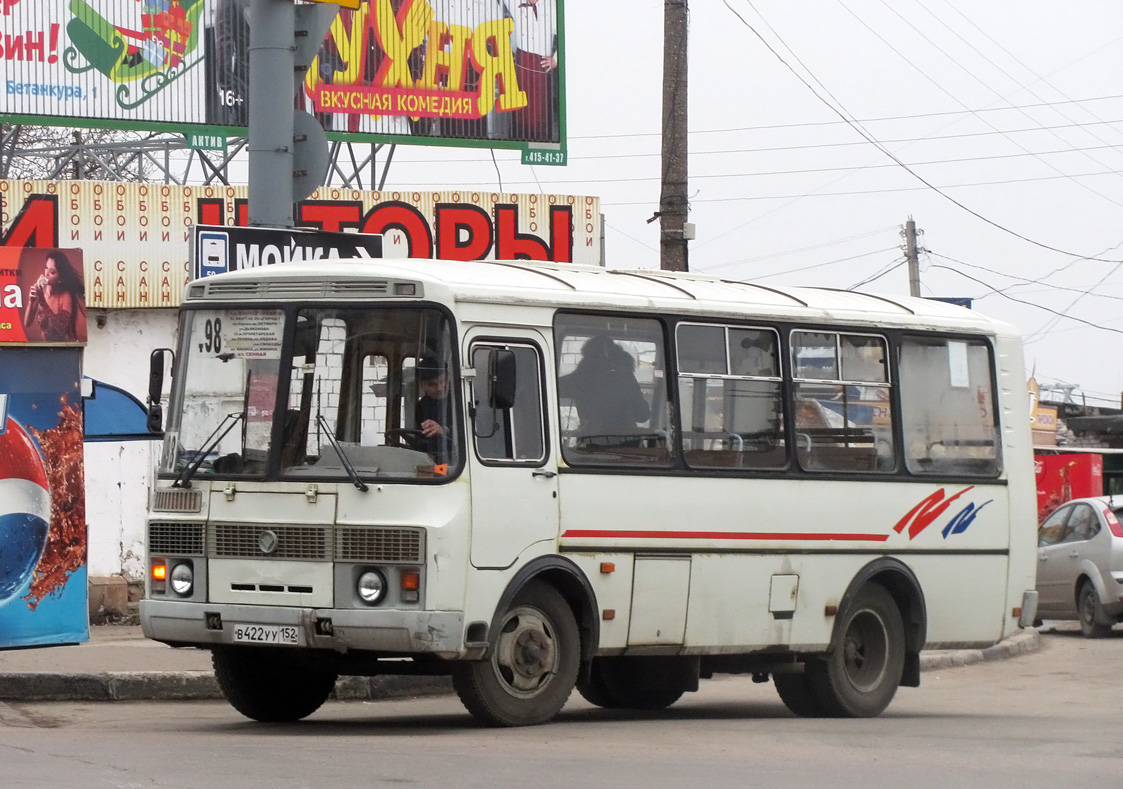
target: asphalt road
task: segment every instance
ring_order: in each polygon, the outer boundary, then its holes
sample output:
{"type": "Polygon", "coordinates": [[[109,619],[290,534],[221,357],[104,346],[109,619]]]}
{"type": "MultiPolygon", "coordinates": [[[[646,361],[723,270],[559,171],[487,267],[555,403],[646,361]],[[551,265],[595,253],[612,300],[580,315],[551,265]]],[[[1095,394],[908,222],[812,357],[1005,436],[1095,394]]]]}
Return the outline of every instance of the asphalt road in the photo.
{"type": "Polygon", "coordinates": [[[352,786],[581,787],[833,787],[1117,787],[1123,774],[1123,683],[1118,680],[1123,659],[1123,628],[1103,641],[1084,640],[1068,626],[1045,635],[1040,651],[1003,660],[925,672],[919,689],[902,689],[885,714],[866,721],[796,719],[782,706],[771,685],[756,685],[744,676],[711,680],[667,711],[656,715],[612,712],[590,707],[575,694],[556,723],[527,729],[497,730],[480,728],[451,696],[374,702],[331,702],[300,725],[268,726],[247,722],[222,702],[0,703],[0,785],[7,787],[347,787],[352,786]]]}

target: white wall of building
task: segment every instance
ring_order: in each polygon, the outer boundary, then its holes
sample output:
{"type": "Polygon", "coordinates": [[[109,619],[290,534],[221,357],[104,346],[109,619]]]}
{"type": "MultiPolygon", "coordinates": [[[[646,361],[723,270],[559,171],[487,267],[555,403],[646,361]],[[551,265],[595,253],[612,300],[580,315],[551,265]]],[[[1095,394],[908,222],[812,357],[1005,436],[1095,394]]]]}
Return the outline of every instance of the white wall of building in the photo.
{"type": "MultiPolygon", "coordinates": [[[[127,442],[85,442],[86,511],[88,527],[88,574],[92,577],[122,574],[129,580],[143,580],[143,565],[146,507],[160,446],[157,441],[131,441],[127,442]]],[[[176,332],[176,311],[172,309],[91,311],[88,317],[88,340],[83,359],[83,374],[125,390],[144,402],[147,395],[150,351],[160,347],[174,348],[176,332]]]]}

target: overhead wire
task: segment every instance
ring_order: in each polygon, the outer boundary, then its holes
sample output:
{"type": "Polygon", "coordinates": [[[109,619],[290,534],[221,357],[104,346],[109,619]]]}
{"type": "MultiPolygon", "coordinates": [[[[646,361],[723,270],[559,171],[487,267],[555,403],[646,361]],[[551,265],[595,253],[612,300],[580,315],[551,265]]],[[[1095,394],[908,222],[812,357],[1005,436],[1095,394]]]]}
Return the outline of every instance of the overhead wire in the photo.
{"type": "MultiPolygon", "coordinates": [[[[1000,100],[1004,100],[1000,92],[994,89],[977,75],[965,67],[958,59],[953,57],[885,0],[881,0],[882,5],[911,29],[931,46],[978,83],[991,92],[1000,100]]],[[[988,56],[947,25],[930,11],[920,4],[921,8],[943,25],[948,30],[984,59],[988,63],[1024,90],[1040,100],[1044,100],[988,56]]],[[[1085,188],[1090,190],[1101,197],[1123,207],[1123,203],[1117,201],[1091,189],[1086,184],[1080,184],[1085,188]]],[[[1083,151],[1079,151],[1087,158],[1102,167],[1109,167],[1105,163],[1083,151]]],[[[1070,149],[1075,150],[1064,138],[1054,132],[1050,132],[1052,136],[1069,146],[1070,149]]],[[[1023,110],[1018,110],[1020,114],[1030,120],[1035,120],[1029,113],[1023,110]]],[[[916,65],[911,63],[903,54],[897,53],[917,70],[921,71],[916,65]]],[[[1058,110],[1053,109],[1068,120],[1072,120],[1058,110]]],[[[953,95],[941,87],[947,95],[953,95]]],[[[939,86],[935,81],[930,78],[928,79],[939,86]]],[[[1047,165],[1055,170],[1052,165],[1047,165]]]]}
{"type": "MultiPolygon", "coordinates": [[[[809,89],[816,98],[849,124],[854,130],[885,155],[897,163],[907,172],[931,190],[969,214],[999,230],[1040,248],[1071,256],[1079,254],[1034,239],[996,222],[951,196],[919,174],[871,135],[859,124],[853,121],[850,113],[840,104],[836,107],[821,96],[808,81],[786,61],[762,35],[730,5],[729,0],[722,1],[734,14],[795,77],[809,89]]],[[[1095,258],[1088,258],[1114,263],[1123,261],[1095,258]]],[[[756,12],[751,0],[744,1],[756,12]]]]}

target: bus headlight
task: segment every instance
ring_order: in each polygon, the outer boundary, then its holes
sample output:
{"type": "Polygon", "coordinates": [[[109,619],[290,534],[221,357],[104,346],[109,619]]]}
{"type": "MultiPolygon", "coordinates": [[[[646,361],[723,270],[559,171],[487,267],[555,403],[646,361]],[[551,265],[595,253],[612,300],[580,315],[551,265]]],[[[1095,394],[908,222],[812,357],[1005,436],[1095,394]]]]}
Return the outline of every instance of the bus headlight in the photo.
{"type": "Polygon", "coordinates": [[[171,571],[169,578],[170,585],[173,592],[180,596],[189,596],[192,592],[194,580],[193,575],[193,569],[190,563],[183,562],[176,565],[171,571]]]}
{"type": "Polygon", "coordinates": [[[362,573],[357,580],[356,590],[359,597],[363,602],[369,605],[376,605],[384,599],[387,588],[386,580],[382,574],[375,570],[369,570],[362,573]]]}

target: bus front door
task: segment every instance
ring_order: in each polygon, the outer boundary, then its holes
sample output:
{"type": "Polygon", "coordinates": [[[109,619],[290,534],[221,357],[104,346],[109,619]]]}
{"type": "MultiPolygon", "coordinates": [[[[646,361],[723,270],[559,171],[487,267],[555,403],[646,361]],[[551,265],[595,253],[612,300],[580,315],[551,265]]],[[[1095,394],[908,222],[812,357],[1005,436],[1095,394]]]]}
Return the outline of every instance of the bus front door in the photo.
{"type": "Polygon", "coordinates": [[[531,545],[556,541],[558,528],[557,463],[548,440],[545,400],[545,342],[539,333],[527,331],[513,336],[509,329],[501,333],[477,330],[470,339],[469,359],[476,372],[469,388],[473,415],[471,420],[472,564],[478,568],[504,569],[511,566],[531,545]],[[489,394],[489,370],[495,370],[492,360],[498,351],[513,354],[515,382],[513,403],[497,403],[489,394]]]}

